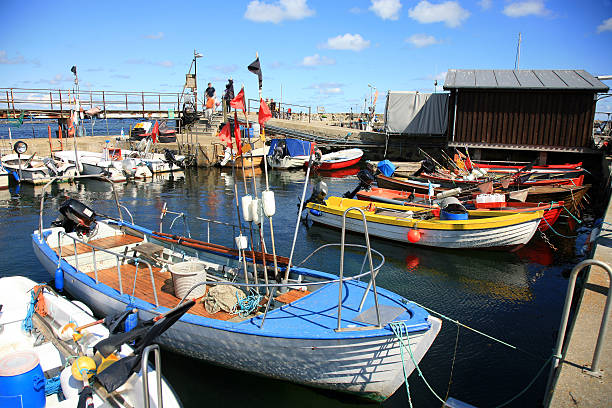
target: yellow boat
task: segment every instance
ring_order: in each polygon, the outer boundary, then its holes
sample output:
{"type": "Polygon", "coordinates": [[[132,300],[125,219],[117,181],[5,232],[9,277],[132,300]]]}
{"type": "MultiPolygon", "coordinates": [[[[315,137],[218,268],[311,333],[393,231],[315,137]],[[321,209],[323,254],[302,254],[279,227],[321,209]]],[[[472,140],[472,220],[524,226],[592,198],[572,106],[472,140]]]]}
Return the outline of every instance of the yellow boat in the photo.
{"type": "MultiPolygon", "coordinates": [[[[543,215],[543,211],[515,213],[488,210],[484,211],[474,210],[469,212],[466,220],[443,220],[435,214],[436,210],[382,203],[377,203],[338,197],[329,197],[324,204],[308,203],[310,218],[314,223],[337,228],[342,228],[342,216],[347,209],[354,207],[362,209],[366,217],[369,235],[406,243],[441,248],[497,248],[512,249],[525,244],[532,238],[543,215]]],[[[364,228],[360,211],[352,210],[346,214],[346,230],[363,233],[364,228]]]]}

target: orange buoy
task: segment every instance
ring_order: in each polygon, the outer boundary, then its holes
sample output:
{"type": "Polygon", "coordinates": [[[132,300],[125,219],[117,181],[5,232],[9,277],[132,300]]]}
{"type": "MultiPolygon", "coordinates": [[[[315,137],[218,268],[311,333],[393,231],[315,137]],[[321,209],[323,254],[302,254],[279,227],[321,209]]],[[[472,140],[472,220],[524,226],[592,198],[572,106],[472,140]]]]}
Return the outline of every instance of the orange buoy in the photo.
{"type": "Polygon", "coordinates": [[[421,236],[421,234],[419,230],[417,229],[411,229],[407,234],[407,238],[409,242],[414,243],[418,242],[420,240],[421,236]]]}

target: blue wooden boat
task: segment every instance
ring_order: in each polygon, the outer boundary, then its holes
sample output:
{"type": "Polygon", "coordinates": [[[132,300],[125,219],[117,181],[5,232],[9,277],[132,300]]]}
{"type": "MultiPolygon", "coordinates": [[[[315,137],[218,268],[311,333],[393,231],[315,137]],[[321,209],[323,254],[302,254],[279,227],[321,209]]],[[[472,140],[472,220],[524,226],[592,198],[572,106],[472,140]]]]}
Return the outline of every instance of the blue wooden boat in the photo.
{"type": "MultiPolygon", "coordinates": [[[[403,322],[415,363],[423,358],[441,328],[441,321],[400,295],[376,286],[375,277],[385,258],[367,245],[362,248],[370,266],[367,270],[345,272],[341,262],[340,276],[308,268],[304,263],[288,268],[286,259],[278,257],[275,270],[269,254],[252,252],[247,249],[226,247],[208,242],[153,231],[119,217],[98,219],[90,208],[72,200],[60,207],[61,222],[44,228],[42,213],[39,227],[32,235],[33,247],[37,257],[52,277],[62,275],[66,290],[103,316],[136,307],[140,319],[149,319],[174,307],[200,289],[198,302],[158,340],[162,345],[179,353],[239,370],[316,387],[352,393],[380,400],[393,394],[415,367],[411,358],[402,363],[400,343],[389,324],[393,322],[403,322]],[[231,311],[209,309],[210,304],[224,306],[215,290],[229,286],[234,290],[240,288],[245,294],[231,311]],[[196,276],[181,295],[176,292],[179,275],[174,272],[187,263],[193,267],[196,276]],[[250,310],[242,302],[251,299],[250,310]],[[272,279],[276,272],[279,281],[272,279]]],[[[330,245],[325,245],[312,253],[317,255],[330,249],[330,245]]]]}

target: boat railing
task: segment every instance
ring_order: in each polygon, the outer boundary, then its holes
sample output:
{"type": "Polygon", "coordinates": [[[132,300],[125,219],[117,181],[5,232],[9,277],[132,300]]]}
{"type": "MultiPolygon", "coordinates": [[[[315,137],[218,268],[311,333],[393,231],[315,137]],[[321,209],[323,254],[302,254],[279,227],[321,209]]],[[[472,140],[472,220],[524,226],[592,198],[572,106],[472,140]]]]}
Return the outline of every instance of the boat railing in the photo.
{"type": "Polygon", "coordinates": [[[88,247],[92,249],[92,262],[94,270],[94,276],[96,284],[99,284],[98,271],[98,264],[96,261],[96,251],[110,254],[116,258],[116,263],[119,287],[120,294],[124,295],[121,269],[122,261],[132,261],[136,268],[134,274],[134,280],[131,297],[134,296],[136,287],[139,265],[143,264],[148,268],[156,307],[160,306],[159,305],[155,280],[152,267],[150,263],[143,259],[125,254],[98,247],[74,236],[70,235],[64,231],[58,231],[58,258],[60,262],[62,258],[62,237],[66,237],[71,239],[73,243],[75,269],[80,272],[78,259],[79,257],[77,243],[88,247]]]}
{"type": "Polygon", "coordinates": [[[345,210],[342,217],[341,242],[341,252],[339,278],[339,294],[338,305],[337,332],[344,331],[367,330],[365,329],[381,328],[381,322],[377,291],[375,279],[378,271],[374,269],[372,255],[372,251],[370,243],[366,217],[362,208],[356,207],[350,207],[345,210]],[[372,287],[376,312],[377,322],[377,326],[369,326],[346,328],[341,328],[341,314],[343,295],[344,267],[344,260],[346,228],[346,219],[347,213],[352,210],[355,210],[361,213],[364,230],[364,235],[366,243],[366,248],[370,269],[370,280],[362,298],[359,308],[361,309],[369,292],[372,287]]]}
{"type": "MultiPolygon", "coordinates": [[[[159,232],[163,232],[163,220],[166,214],[175,215],[170,224],[169,229],[173,228],[176,221],[182,219],[185,228],[185,232],[189,238],[191,238],[190,227],[187,219],[187,215],[183,212],[178,212],[166,209],[166,203],[164,203],[164,206],[160,215],[159,226],[159,232]]],[[[240,229],[238,225],[216,220],[205,218],[194,216],[196,217],[189,217],[203,222],[206,224],[206,242],[210,244],[211,232],[211,225],[215,225],[224,226],[232,229],[232,236],[236,236],[237,231],[240,229]]]]}
{"type": "Polygon", "coordinates": [[[155,368],[157,388],[157,408],[162,408],[163,406],[162,386],[161,363],[161,358],[159,345],[155,344],[151,344],[144,348],[141,359],[141,375],[143,386],[144,408],[150,408],[150,401],[148,380],[149,364],[148,366],[149,355],[150,351],[154,351],[155,368]]]}
{"type": "MultiPolygon", "coordinates": [[[[576,280],[579,272],[589,266],[598,266],[604,269],[607,273],[610,281],[612,282],[612,268],[608,264],[598,260],[591,259],[587,259],[576,265],[571,271],[560,325],[556,347],[555,347],[547,386],[545,394],[545,406],[549,406],[551,396],[551,390],[553,375],[560,362],[564,359],[562,352],[563,347],[572,304],[576,280]]],[[[599,367],[599,361],[607,329],[608,321],[612,304],[611,290],[607,290],[606,301],[591,365],[583,367],[583,372],[597,378],[602,378],[603,374],[599,367]]]]}

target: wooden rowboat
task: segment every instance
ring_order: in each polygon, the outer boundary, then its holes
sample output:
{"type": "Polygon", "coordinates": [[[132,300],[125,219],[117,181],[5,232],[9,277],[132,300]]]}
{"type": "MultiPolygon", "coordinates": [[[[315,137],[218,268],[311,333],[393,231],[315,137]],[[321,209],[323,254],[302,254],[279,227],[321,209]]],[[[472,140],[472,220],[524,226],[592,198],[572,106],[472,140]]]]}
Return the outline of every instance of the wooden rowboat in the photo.
{"type": "MultiPolygon", "coordinates": [[[[370,235],[405,243],[444,248],[492,248],[513,249],[527,243],[534,234],[543,215],[543,211],[512,213],[496,211],[469,211],[468,220],[442,220],[436,216],[428,218],[423,215],[431,216],[432,210],[423,208],[380,203],[368,203],[358,200],[336,197],[329,197],[324,204],[310,203],[306,206],[310,209],[311,219],[314,223],[336,228],[341,228],[343,212],[352,207],[364,209],[370,235]],[[411,232],[415,229],[419,234],[411,232]]],[[[359,211],[353,210],[347,214],[346,229],[356,232],[364,232],[359,211]]]]}
{"type": "Polygon", "coordinates": [[[348,149],[342,150],[335,152],[322,155],[320,163],[318,166],[318,170],[331,170],[340,169],[352,166],[359,162],[363,154],[363,150],[356,148],[348,149]]]}

